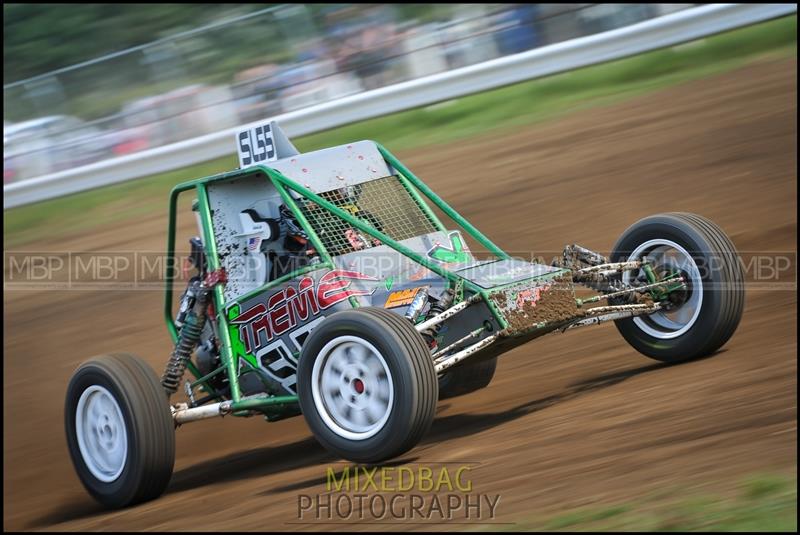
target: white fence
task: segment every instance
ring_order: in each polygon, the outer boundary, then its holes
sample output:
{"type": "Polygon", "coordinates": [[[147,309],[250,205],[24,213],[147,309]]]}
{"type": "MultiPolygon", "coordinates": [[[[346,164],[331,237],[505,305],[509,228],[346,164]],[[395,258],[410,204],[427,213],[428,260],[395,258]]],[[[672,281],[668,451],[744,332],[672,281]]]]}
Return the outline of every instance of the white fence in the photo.
{"type": "MultiPolygon", "coordinates": [[[[710,4],[667,15],[622,28],[567,41],[470,66],[370,91],[273,117],[290,137],[300,136],[358,121],[560,72],[624,57],[704,37],[724,31],[797,12],[797,4],[710,4]]],[[[26,180],[4,186],[4,209],[19,206],[170,170],[235,153],[234,134],[238,128],[232,129],[101,162],[26,180]]]]}

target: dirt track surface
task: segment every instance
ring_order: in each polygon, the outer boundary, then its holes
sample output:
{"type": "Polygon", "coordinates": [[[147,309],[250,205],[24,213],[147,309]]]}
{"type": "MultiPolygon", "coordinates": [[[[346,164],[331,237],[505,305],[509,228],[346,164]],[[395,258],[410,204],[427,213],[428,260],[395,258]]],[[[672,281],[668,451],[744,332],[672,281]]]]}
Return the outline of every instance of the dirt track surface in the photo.
{"type": "MultiPolygon", "coordinates": [[[[502,356],[494,383],[479,393],[441,402],[432,432],[402,460],[416,463],[471,462],[474,492],[501,495],[496,522],[513,522],[583,506],[624,501],[664,489],[700,487],[705,492],[731,493],[741,478],[756,472],[796,473],[796,290],[765,289],[754,285],[748,289],[745,313],[737,333],[717,356],[669,368],[647,359],[628,347],[611,324],[546,337],[502,356]]],[[[725,75],[678,86],[613,107],[596,109],[510,134],[400,154],[411,169],[508,251],[557,251],[573,241],[606,252],[626,226],[647,215],[665,211],[692,211],[709,217],[727,231],[741,252],[796,252],[797,140],[796,59],[752,65],[725,75]]],[[[122,511],[103,512],[82,489],[69,460],[63,430],[63,400],[69,376],[90,355],[122,350],[140,354],[160,373],[171,346],[161,318],[162,294],[157,291],[51,291],[4,292],[4,527],[8,529],[117,530],[336,529],[332,524],[297,525],[297,495],[324,492],[325,468],[338,462],[314,441],[301,417],[268,425],[259,418],[211,420],[180,427],[175,472],[169,488],[160,499],[122,511]]],[[[165,214],[64,240],[42,240],[26,250],[164,250],[165,214]]],[[[404,528],[440,529],[440,524],[414,524],[404,528]]],[[[360,525],[346,524],[339,529],[361,529],[360,525]]]]}

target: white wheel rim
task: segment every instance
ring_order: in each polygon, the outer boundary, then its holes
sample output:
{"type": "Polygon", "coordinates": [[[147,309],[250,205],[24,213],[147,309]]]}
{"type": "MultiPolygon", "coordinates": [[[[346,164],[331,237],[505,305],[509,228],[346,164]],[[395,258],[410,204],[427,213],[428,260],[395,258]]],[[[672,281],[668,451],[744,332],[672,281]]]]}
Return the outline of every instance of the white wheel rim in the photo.
{"type": "Polygon", "coordinates": [[[79,449],[85,464],[94,477],[103,482],[108,483],[115,481],[123,471],[126,462],[128,445],[126,428],[121,409],[112,394],[105,387],[94,385],[86,389],[78,400],[75,419],[76,425],[76,432],[79,449]]]}
{"type": "MultiPolygon", "coordinates": [[[[691,289],[691,294],[685,302],[669,311],[659,311],[646,316],[638,316],[633,318],[634,323],[643,331],[653,337],[660,339],[673,339],[686,333],[695,323],[701,310],[703,299],[703,285],[700,271],[691,255],[681,246],[672,241],[663,239],[653,239],[642,244],[629,256],[628,260],[637,260],[645,255],[651,265],[669,265],[675,267],[685,274],[691,289]]],[[[629,271],[623,273],[623,283],[630,284],[633,273],[629,271]]]]}
{"type": "Polygon", "coordinates": [[[356,336],[340,336],[326,343],[314,362],[311,379],[312,395],[317,412],[328,428],[341,437],[351,440],[363,440],[373,436],[383,428],[389,418],[394,397],[394,391],[391,373],[385,360],[378,350],[368,341],[356,336]]]}

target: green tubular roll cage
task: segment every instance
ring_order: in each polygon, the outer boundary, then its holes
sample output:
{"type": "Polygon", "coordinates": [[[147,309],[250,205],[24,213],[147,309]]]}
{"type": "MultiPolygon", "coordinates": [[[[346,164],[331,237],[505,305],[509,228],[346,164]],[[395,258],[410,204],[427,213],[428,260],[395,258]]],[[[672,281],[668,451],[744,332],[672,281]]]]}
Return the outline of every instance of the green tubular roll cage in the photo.
{"type": "MultiPolygon", "coordinates": [[[[334,267],[331,257],[287,189],[319,205],[356,228],[453,283],[463,283],[464,288],[481,295],[498,322],[504,329],[508,324],[489,298],[488,293],[477,285],[461,278],[367,224],[278,171],[265,165],[258,165],[177,184],[170,192],[168,233],[166,259],[164,315],[169,333],[174,343],[178,341],[178,331],[173,314],[173,284],[175,277],[175,236],[178,198],[180,194],[194,189],[197,197],[208,269],[213,272],[221,268],[214,236],[207,188],[208,184],[262,172],[271,182],[297,220],[306,230],[310,239],[320,256],[321,262],[300,269],[268,283],[236,299],[238,301],[252,297],[307,272],[334,267]]],[[[214,287],[213,297],[221,341],[221,367],[203,377],[191,361],[186,366],[196,380],[193,384],[203,386],[206,391],[212,391],[205,381],[227,369],[234,414],[271,406],[279,407],[297,403],[297,396],[265,396],[258,399],[242,399],[238,379],[238,371],[231,351],[232,345],[228,322],[224,312],[227,305],[221,285],[214,287]]],[[[430,201],[498,259],[509,259],[509,255],[492,242],[407,169],[402,163],[380,144],[375,143],[380,153],[396,172],[400,181],[439,230],[447,230],[421,196],[425,197],[430,201]]],[[[353,306],[358,306],[354,299],[350,301],[353,306]]]]}

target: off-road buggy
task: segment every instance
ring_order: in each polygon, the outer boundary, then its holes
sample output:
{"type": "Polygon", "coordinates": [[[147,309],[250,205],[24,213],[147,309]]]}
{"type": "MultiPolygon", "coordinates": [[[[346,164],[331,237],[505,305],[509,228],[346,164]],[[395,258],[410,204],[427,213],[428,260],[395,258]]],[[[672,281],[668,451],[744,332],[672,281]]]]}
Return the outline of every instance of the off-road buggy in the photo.
{"type": "Polygon", "coordinates": [[[175,345],[161,378],[139,358],[126,353],[97,357],[78,367],[67,389],[65,419],[70,454],[81,481],[96,499],[109,506],[124,506],[159,496],[168,484],[174,465],[176,427],[191,421],[226,415],[262,416],[271,421],[302,414],[317,440],[337,456],[360,463],[379,463],[413,449],[430,428],[438,399],[482,389],[491,381],[499,354],[546,334],[613,320],[627,343],[648,357],[672,364],[714,353],[730,338],[740,321],[744,300],[742,265],[730,239],[708,219],[688,213],[667,213],[641,219],[623,232],[608,258],[574,244],[549,263],[511,257],[470,224],[381,145],[368,140],[300,154],[275,123],[269,123],[238,134],[239,170],[179,184],[170,195],[164,319],[175,345]],[[172,293],[177,276],[175,237],[178,196],[191,191],[201,236],[192,239],[184,290],[176,312],[172,293]],[[169,403],[188,370],[184,401],[169,403]],[[576,288],[591,295],[576,297],[576,288]]]}

